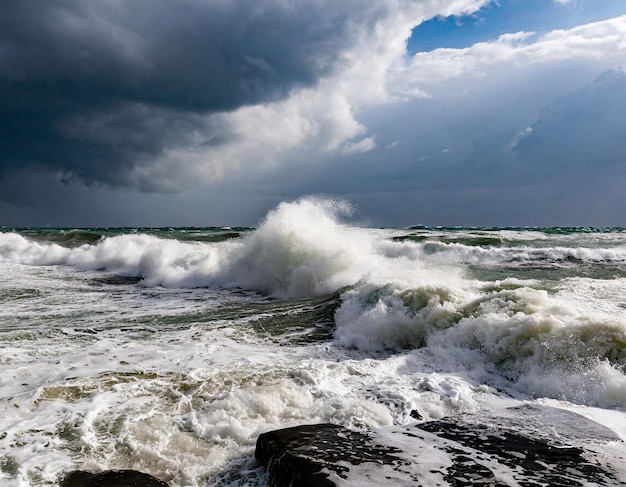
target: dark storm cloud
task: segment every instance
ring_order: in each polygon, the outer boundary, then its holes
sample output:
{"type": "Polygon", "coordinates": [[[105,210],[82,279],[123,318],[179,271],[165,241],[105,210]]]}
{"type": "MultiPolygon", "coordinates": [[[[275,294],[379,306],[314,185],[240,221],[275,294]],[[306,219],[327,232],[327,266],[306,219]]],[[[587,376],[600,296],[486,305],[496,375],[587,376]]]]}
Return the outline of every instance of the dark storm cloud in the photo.
{"type": "Polygon", "coordinates": [[[190,0],[174,2],[154,0],[95,2],[14,0],[3,3],[0,24],[0,175],[6,177],[14,169],[27,167],[73,174],[86,182],[102,182],[115,185],[142,185],[150,191],[150,179],[138,183],[127,180],[127,174],[138,165],[145,165],[168,148],[193,145],[194,132],[203,131],[203,144],[219,144],[227,135],[207,124],[201,115],[235,109],[242,106],[281,99],[295,87],[312,85],[343,62],[340,52],[348,43],[355,20],[348,3],[311,2],[190,0]]]}

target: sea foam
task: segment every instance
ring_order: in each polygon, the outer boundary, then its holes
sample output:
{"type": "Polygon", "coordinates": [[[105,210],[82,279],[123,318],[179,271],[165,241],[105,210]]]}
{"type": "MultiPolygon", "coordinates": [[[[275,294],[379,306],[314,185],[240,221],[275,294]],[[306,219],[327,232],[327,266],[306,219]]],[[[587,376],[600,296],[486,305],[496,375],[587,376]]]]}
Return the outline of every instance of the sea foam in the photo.
{"type": "Polygon", "coordinates": [[[280,204],[252,231],[227,240],[173,239],[168,232],[133,233],[112,230],[78,244],[58,245],[34,232],[0,232],[2,348],[0,381],[5,437],[0,439],[1,479],[21,485],[56,482],[61,472],[70,469],[134,468],[150,472],[174,486],[206,486],[208,478],[239,478],[239,485],[255,485],[233,461],[252,454],[257,435],[266,430],[312,422],[330,422],[357,429],[406,424],[461,413],[478,414],[524,403],[547,403],[592,415],[624,436],[623,407],[626,402],[626,318],[623,300],[623,234],[556,236],[537,231],[495,231],[497,238],[472,230],[426,230],[415,238],[403,238],[414,230],[362,228],[347,224],[352,211],[345,202],[309,198],[280,204]],[[315,327],[321,309],[325,334],[301,337],[302,328],[315,327]],[[573,267],[567,276],[551,274],[553,265],[573,267]],[[134,276],[142,280],[135,286],[117,276],[134,276]],[[588,275],[578,275],[586,266],[600,269],[588,275]],[[279,327],[298,329],[283,334],[279,327]],[[532,273],[516,272],[527,265],[532,273]],[[332,293],[332,298],[311,298],[332,293]]]}
{"type": "Polygon", "coordinates": [[[506,388],[513,385],[531,396],[560,398],[579,403],[607,407],[618,407],[626,402],[626,377],[623,372],[626,362],[626,320],[621,317],[587,309],[561,297],[549,295],[547,291],[528,287],[489,289],[482,292],[443,287],[425,286],[407,289],[397,285],[375,286],[364,284],[345,293],[343,303],[337,311],[335,339],[339,344],[371,352],[413,350],[425,350],[443,370],[457,370],[473,376],[475,380],[506,388]]]}
{"type": "MultiPolygon", "coordinates": [[[[622,370],[626,365],[626,319],[620,306],[600,310],[597,287],[603,285],[601,280],[573,280],[588,287],[587,294],[596,296],[585,300],[567,278],[554,290],[536,289],[536,282],[509,280],[488,284],[463,277],[462,264],[471,261],[505,261],[512,256],[525,262],[543,258],[552,261],[569,257],[584,260],[621,260],[623,247],[604,249],[551,247],[541,250],[524,244],[506,249],[437,243],[437,252],[425,252],[424,243],[408,240],[394,241],[374,231],[341,223],[353,210],[343,201],[308,198],[282,203],[262,220],[257,230],[242,237],[219,242],[183,242],[146,235],[119,235],[74,248],[30,241],[17,234],[0,233],[0,258],[12,262],[41,265],[67,265],[87,270],[102,270],[122,275],[141,277],[143,286],[241,288],[283,299],[317,297],[343,289],[340,306],[335,314],[335,344],[370,352],[395,352],[427,348],[446,367],[482,371],[484,378],[501,376],[520,385],[528,393],[612,407],[626,400],[626,383],[622,370]]],[[[615,280],[608,280],[605,288],[616,294],[615,280]]]]}
{"type": "Polygon", "coordinates": [[[86,244],[76,248],[66,248],[53,243],[40,243],[28,240],[17,234],[0,234],[0,258],[12,262],[33,265],[68,265],[87,270],[100,270],[127,276],[141,277],[145,286],[186,287],[206,287],[211,286],[238,287],[282,298],[299,298],[325,295],[364,279],[393,273],[408,276],[407,265],[416,267],[419,263],[404,246],[390,242],[381,242],[368,230],[340,223],[340,218],[350,215],[351,207],[343,201],[306,198],[295,202],[281,204],[267,215],[257,230],[241,238],[214,243],[191,243],[159,238],[147,235],[119,235],[106,238],[94,244],[86,244]]]}

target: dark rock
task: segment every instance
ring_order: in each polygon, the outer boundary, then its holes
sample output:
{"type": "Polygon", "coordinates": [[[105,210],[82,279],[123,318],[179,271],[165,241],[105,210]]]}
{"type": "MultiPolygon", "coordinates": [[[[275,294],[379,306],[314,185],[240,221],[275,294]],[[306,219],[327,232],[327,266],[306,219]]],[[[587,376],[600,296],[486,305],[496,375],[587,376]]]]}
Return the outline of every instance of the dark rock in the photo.
{"type": "Polygon", "coordinates": [[[255,456],[266,469],[270,487],[296,486],[311,487],[334,486],[346,479],[348,485],[364,486],[382,484],[467,487],[477,485],[496,487],[545,485],[567,487],[589,485],[626,486],[622,464],[626,450],[616,434],[607,428],[572,412],[543,406],[526,406],[478,416],[469,415],[449,417],[442,420],[420,423],[406,427],[388,427],[366,434],[330,424],[308,425],[284,429],[263,434],[258,438],[255,456]]]}
{"type": "Polygon", "coordinates": [[[68,473],[60,483],[60,487],[169,487],[168,484],[148,474],[132,470],[112,470],[95,473],[77,470],[68,473]]]}
{"type": "Polygon", "coordinates": [[[410,413],[410,417],[417,420],[422,420],[423,418],[419,411],[415,410],[411,410],[410,413]]]}
{"type": "Polygon", "coordinates": [[[373,444],[368,435],[331,424],[317,424],[300,426],[269,432],[259,436],[256,446],[255,457],[267,470],[270,487],[277,486],[325,487],[336,485],[329,477],[333,474],[345,479],[349,469],[348,465],[356,465],[367,462],[391,464],[402,460],[392,454],[401,451],[393,447],[373,444]]]}
{"type": "MultiPolygon", "coordinates": [[[[581,486],[585,482],[591,482],[598,485],[617,485],[615,475],[589,462],[584,456],[582,448],[552,445],[544,440],[537,440],[502,429],[482,430],[474,425],[464,425],[453,421],[443,420],[423,424],[418,428],[454,442],[462,447],[444,446],[443,450],[450,454],[453,462],[444,478],[452,486],[473,486],[480,479],[495,479],[493,472],[478,462],[479,453],[488,454],[489,458],[510,469],[510,477],[529,485],[572,486],[581,486]]],[[[492,485],[509,485],[503,482],[492,485]]]]}

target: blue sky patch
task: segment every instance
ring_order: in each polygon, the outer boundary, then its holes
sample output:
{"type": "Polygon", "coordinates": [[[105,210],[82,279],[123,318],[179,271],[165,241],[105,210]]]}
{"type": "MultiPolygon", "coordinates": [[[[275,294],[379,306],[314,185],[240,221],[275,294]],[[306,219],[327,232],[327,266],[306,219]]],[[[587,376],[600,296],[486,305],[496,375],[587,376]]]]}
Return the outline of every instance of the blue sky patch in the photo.
{"type": "Polygon", "coordinates": [[[568,29],[578,25],[607,19],[619,15],[626,14],[626,0],[571,0],[565,4],[550,0],[501,0],[492,2],[472,15],[464,16],[437,17],[420,24],[414,29],[407,45],[408,54],[431,51],[437,48],[461,48],[468,47],[476,43],[496,39],[503,34],[522,31],[545,32],[556,29],[568,29]]]}

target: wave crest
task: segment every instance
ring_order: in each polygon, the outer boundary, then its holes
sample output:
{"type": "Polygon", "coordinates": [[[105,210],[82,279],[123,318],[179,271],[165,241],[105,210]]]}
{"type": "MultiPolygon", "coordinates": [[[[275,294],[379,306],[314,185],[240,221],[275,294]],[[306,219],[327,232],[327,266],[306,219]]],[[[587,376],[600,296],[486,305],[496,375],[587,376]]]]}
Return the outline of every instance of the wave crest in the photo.
{"type": "Polygon", "coordinates": [[[314,198],[304,198],[295,202],[285,202],[269,213],[256,231],[246,234],[242,238],[215,242],[184,242],[142,234],[129,234],[107,237],[94,244],[85,244],[75,248],[67,248],[54,243],[35,242],[15,233],[0,234],[0,259],[22,264],[37,265],[69,265],[88,270],[101,270],[125,276],[141,277],[145,286],[188,287],[202,287],[209,286],[238,287],[282,298],[295,298],[325,295],[352,284],[381,265],[375,238],[366,230],[341,223],[340,219],[352,214],[352,208],[346,201],[314,198]]]}
{"type": "Polygon", "coordinates": [[[502,286],[472,293],[460,288],[425,286],[407,289],[394,285],[379,287],[368,285],[360,286],[345,293],[343,305],[337,310],[335,339],[338,344],[370,352],[415,350],[423,349],[446,370],[472,371],[482,381],[501,382],[500,388],[515,382],[530,395],[566,399],[580,403],[614,407],[624,403],[626,396],[626,324],[623,317],[590,311],[570,301],[549,295],[547,291],[508,283],[502,286]]]}

